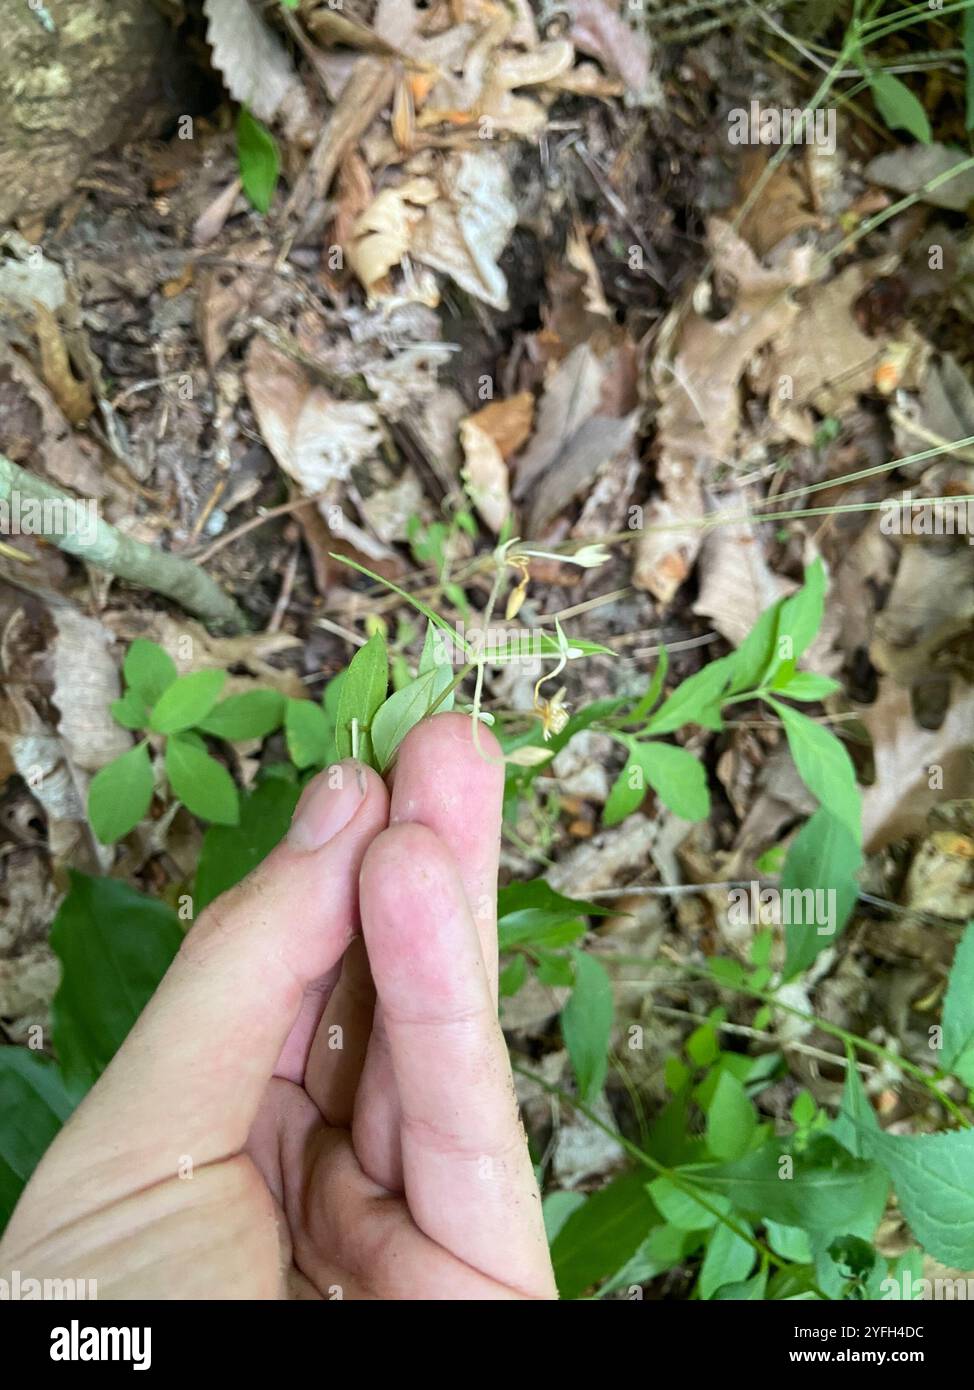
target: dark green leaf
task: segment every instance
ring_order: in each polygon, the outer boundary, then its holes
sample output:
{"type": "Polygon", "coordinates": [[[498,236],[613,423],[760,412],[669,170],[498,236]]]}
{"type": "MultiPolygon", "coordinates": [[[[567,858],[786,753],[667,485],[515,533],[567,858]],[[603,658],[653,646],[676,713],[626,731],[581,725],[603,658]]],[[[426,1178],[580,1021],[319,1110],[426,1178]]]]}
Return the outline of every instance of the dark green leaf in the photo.
{"type": "Polygon", "coordinates": [[[858,838],[828,810],[821,806],[802,828],[790,846],[781,876],[782,915],[785,925],[786,955],[784,974],[786,980],[809,966],[821,951],[835,944],[850,916],[857,900],[859,888],[856,875],[862,863],[862,850],[858,838]]]}
{"type": "Polygon", "coordinates": [[[176,916],[166,904],[138,893],[117,879],[93,878],[71,870],[69,892],[63,900],[51,928],[50,942],[62,965],[62,979],[52,1005],[53,1041],[69,1087],[93,1085],[122,1043],[177,952],[182,936],[176,916]]]}
{"type": "Polygon", "coordinates": [[[528,971],[528,965],[527,958],[522,954],[517,954],[501,969],[498,983],[499,993],[502,998],[511,997],[519,991],[527,979],[528,971]]]}
{"type": "Polygon", "coordinates": [[[0,1130],[0,1235],[6,1225],[23,1188],[49,1145],[80,1099],[82,1088],[75,1093],[67,1087],[59,1069],[49,1058],[27,1048],[18,1046],[1,1046],[0,1051],[0,1114],[5,1118],[0,1130]]]}
{"type": "Polygon", "coordinates": [[[637,723],[646,718],[656,703],[662,690],[669,666],[669,655],[665,646],[661,646],[659,652],[656,668],[649,686],[643,696],[626,717],[625,722],[629,724],[637,723]]]}
{"type": "Polygon", "coordinates": [[[180,677],[164,691],[153,708],[150,727],[154,732],[171,733],[180,732],[198,725],[213,710],[226,679],[226,672],[218,669],[206,669],[180,677]]]}
{"type": "Polygon", "coordinates": [[[378,769],[384,773],[387,769],[405,735],[428,714],[435,704],[438,710],[444,707],[443,701],[437,705],[437,701],[454,679],[451,669],[445,665],[436,667],[420,676],[409,685],[391,695],[381,706],[372,718],[371,732],[373,749],[378,769]]]}
{"type": "Polygon", "coordinates": [[[942,1011],[943,1037],[942,1063],[946,1070],[952,1070],[960,1059],[974,1049],[974,921],[968,923],[955,952],[942,1011]]]}
{"type": "Polygon", "coordinates": [[[562,1035],[576,1076],[580,1097],[585,1103],[594,1100],[601,1092],[607,1072],[608,1052],[614,1013],[612,987],[604,966],[592,956],[580,950],[574,950],[573,955],[575,967],[575,981],[572,994],[561,1012],[562,1035]]]}
{"type": "Polygon", "coordinates": [[[107,844],[112,843],[130,832],[147,812],[152,798],[154,783],[152,767],[146,744],[140,743],[98,771],[91,782],[88,794],[88,818],[98,839],[107,844]]]}
{"type": "Polygon", "coordinates": [[[256,209],[264,215],[268,212],[278,180],[280,168],[280,158],[276,142],[268,129],[250,113],[246,106],[241,106],[237,123],[237,147],[240,176],[245,194],[256,209]]]}
{"type": "Polygon", "coordinates": [[[196,915],[218,896],[241,881],[282,840],[288,829],[300,792],[298,785],[277,777],[271,777],[261,783],[255,790],[241,798],[240,819],[236,826],[210,826],[204,836],[195,883],[194,908],[196,915]]]}
{"type": "Polygon", "coordinates": [[[707,1109],[707,1144],[711,1154],[716,1158],[729,1160],[738,1158],[748,1150],[758,1119],[741,1082],[724,1069],[719,1076],[713,1096],[707,1109]]]}
{"type": "Polygon", "coordinates": [[[632,1257],[652,1228],[659,1224],[659,1217],[646,1189],[646,1171],[641,1169],[616,1178],[590,1196],[581,1207],[565,1220],[552,1243],[551,1252],[559,1293],[564,1300],[576,1299],[603,1280],[612,1276],[632,1257]]]}
{"type": "Polygon", "coordinates": [[[385,640],[376,632],[355,655],[347,668],[338,703],[336,722],[336,741],[338,757],[342,759],[361,755],[359,740],[353,750],[352,721],[356,719],[359,732],[369,729],[374,716],[384,702],[388,684],[388,662],[385,640]]]}
{"type": "Polygon", "coordinates": [[[193,814],[207,820],[226,825],[235,825],[239,818],[239,799],[236,785],[225,767],[193,742],[181,735],[173,735],[167,741],[165,765],[168,779],[173,792],[193,814]]]}
{"type": "Polygon", "coordinates": [[[727,1286],[739,1284],[747,1278],[753,1267],[756,1253],[753,1245],[728,1225],[722,1223],[715,1228],[708,1241],[698,1283],[699,1296],[705,1300],[716,1296],[718,1291],[727,1286]]]}
{"type": "Polygon", "coordinates": [[[930,144],[933,138],[929,119],[921,102],[908,86],[893,73],[870,73],[868,81],[878,110],[889,128],[905,130],[920,142],[930,144]]]}
{"type": "Polygon", "coordinates": [[[585,900],[576,900],[557,893],[543,878],[537,878],[526,883],[515,882],[498,891],[498,933],[500,951],[507,951],[518,945],[544,946],[551,947],[567,944],[584,931],[583,917],[608,915],[610,910],[585,900]]]}
{"type": "Polygon", "coordinates": [[[701,762],[684,748],[662,743],[649,742],[636,744],[632,752],[646,779],[662,802],[679,817],[692,821],[704,819],[709,815],[710,801],[705,771],[701,762]]]}
{"type": "Polygon", "coordinates": [[[228,697],[215,706],[209,714],[199,722],[198,727],[205,733],[230,741],[238,741],[263,738],[279,728],[283,720],[285,705],[284,697],[274,689],[257,689],[228,697]]]}

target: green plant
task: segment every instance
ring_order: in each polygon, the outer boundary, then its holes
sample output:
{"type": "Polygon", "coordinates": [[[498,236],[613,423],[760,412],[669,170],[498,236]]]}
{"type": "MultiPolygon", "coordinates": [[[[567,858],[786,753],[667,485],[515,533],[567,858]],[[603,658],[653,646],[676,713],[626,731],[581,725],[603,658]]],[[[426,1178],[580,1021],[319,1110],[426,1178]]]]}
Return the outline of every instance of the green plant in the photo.
{"type": "Polygon", "coordinates": [[[279,177],[280,169],[280,156],[277,144],[269,130],[244,105],[239,109],[236,132],[239,171],[244,193],[259,212],[266,214],[270,207],[279,177]]]}

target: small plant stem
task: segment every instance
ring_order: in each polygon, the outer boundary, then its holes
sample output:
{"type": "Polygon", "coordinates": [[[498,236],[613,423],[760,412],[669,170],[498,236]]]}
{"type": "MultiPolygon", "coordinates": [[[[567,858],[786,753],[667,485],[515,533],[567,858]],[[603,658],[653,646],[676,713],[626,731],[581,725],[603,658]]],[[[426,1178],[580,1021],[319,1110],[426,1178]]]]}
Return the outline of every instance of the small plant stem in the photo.
{"type": "Polygon", "coordinates": [[[211,626],[230,632],[241,632],[248,626],[244,614],[231,597],[196,563],[123,534],[96,515],[90,527],[87,520],[79,525],[83,503],[46,481],[30,473],[0,454],[0,499],[9,502],[15,493],[20,495],[21,502],[36,503],[43,514],[44,507],[56,524],[43,535],[62,550],[127,582],[141,586],[173,600],[211,626]]]}
{"type": "MultiPolygon", "coordinates": [[[[691,976],[709,981],[720,988],[725,988],[763,1002],[813,1026],[848,1045],[859,1048],[882,1058],[920,1082],[957,1121],[961,1128],[970,1128],[970,1122],[962,1110],[923,1069],[900,1054],[853,1033],[823,1018],[796,1008],[783,1002],[773,993],[748,985],[718,981],[708,969],[685,962],[672,962],[691,976]]],[[[644,956],[620,956],[606,958],[610,963],[627,964],[652,964],[651,959],[644,956]]]]}
{"type": "Polygon", "coordinates": [[[746,1241],[763,1259],[779,1268],[785,1268],[788,1262],[779,1257],[747,1228],[739,1226],[708,1199],[705,1189],[699,1187],[680,1170],[667,1167],[611,1126],[607,1124],[588,1106],[562,1089],[511,1059],[512,1070],[537,1084],[547,1093],[556,1097],[585,1118],[618,1144],[628,1155],[660,1177],[664,1177],[686,1195],[690,1197],[742,1240],[746,1241]]]}

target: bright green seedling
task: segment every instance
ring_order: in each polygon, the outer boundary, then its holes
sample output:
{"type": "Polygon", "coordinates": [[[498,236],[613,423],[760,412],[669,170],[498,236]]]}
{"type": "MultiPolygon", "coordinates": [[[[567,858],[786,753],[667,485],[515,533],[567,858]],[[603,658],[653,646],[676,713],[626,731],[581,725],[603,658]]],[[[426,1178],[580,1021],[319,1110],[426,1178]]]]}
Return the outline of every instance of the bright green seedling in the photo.
{"type": "Polygon", "coordinates": [[[270,132],[244,105],[240,108],[237,124],[237,148],[240,177],[245,194],[256,209],[265,215],[269,210],[278,181],[280,170],[280,156],[277,144],[270,132]]]}

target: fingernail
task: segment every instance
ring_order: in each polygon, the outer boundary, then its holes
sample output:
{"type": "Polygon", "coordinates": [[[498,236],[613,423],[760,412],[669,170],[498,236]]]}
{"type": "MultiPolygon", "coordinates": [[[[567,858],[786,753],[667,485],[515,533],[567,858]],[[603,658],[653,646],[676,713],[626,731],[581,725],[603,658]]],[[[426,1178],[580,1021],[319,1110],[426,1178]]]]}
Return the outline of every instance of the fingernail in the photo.
{"type": "Polygon", "coordinates": [[[316,777],[303,792],[295,811],[287,836],[287,841],[291,847],[305,852],[321,848],[336,836],[351,820],[365,799],[367,785],[361,764],[348,760],[327,769],[316,777]]]}

